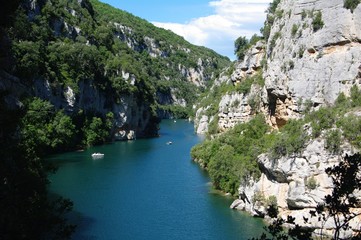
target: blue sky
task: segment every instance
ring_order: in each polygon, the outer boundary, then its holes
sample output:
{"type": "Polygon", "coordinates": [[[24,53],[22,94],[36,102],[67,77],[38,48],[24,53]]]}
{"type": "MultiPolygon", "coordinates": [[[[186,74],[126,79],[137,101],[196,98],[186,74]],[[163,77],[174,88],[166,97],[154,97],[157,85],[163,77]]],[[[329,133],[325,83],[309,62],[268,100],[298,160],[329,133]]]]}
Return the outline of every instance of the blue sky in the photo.
{"type": "Polygon", "coordinates": [[[227,56],[233,60],[235,59],[234,52],[234,41],[240,36],[250,37],[255,33],[259,33],[259,30],[263,25],[266,16],[265,11],[268,5],[271,0],[173,0],[169,1],[159,0],[99,0],[115,7],[129,12],[137,16],[145,19],[157,26],[169,29],[185,38],[185,39],[194,44],[208,47],[223,55],[227,56]]]}

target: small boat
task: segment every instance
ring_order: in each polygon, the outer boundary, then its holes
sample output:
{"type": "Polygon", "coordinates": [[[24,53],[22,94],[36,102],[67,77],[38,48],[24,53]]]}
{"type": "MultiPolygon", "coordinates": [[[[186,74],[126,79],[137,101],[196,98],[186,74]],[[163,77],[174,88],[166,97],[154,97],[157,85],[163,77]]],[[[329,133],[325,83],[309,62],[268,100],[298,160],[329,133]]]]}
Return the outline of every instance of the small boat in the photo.
{"type": "Polygon", "coordinates": [[[173,142],[169,141],[165,144],[170,145],[172,145],[172,143],[173,142]]]}
{"type": "Polygon", "coordinates": [[[104,156],[104,154],[102,153],[94,153],[90,156],[92,156],[92,158],[103,158],[104,156]]]}

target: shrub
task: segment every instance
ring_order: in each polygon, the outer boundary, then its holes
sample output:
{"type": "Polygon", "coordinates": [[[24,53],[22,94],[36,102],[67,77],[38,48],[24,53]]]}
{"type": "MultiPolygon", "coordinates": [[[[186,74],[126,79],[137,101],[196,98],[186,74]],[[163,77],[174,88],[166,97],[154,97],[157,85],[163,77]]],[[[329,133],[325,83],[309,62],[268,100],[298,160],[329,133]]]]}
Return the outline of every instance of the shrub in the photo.
{"type": "Polygon", "coordinates": [[[344,137],[348,140],[355,146],[359,148],[361,147],[361,138],[360,134],[361,130],[361,118],[360,118],[352,114],[348,116],[343,118],[337,122],[337,126],[341,128],[343,132],[344,137]]]}
{"type": "Polygon", "coordinates": [[[301,13],[301,17],[303,21],[307,16],[307,14],[305,9],[303,9],[301,13]]]}
{"type": "Polygon", "coordinates": [[[312,25],[313,27],[314,32],[318,31],[320,29],[324,26],[324,22],[322,20],[322,14],[319,10],[313,17],[312,25]]]}
{"type": "Polygon", "coordinates": [[[357,86],[355,85],[351,87],[351,89],[350,94],[352,107],[361,106],[361,92],[357,86]]]}
{"type": "Polygon", "coordinates": [[[298,57],[301,58],[302,58],[304,54],[305,48],[304,46],[301,46],[298,51],[298,57]]]}
{"type": "Polygon", "coordinates": [[[291,31],[292,38],[293,37],[296,35],[296,34],[298,30],[298,25],[297,24],[293,24],[291,31]]]}
{"type": "Polygon", "coordinates": [[[261,100],[259,95],[257,94],[258,95],[253,95],[248,98],[248,105],[250,105],[252,114],[257,113],[259,110],[259,108],[261,100]]]}
{"type": "Polygon", "coordinates": [[[266,12],[269,13],[275,13],[278,6],[281,0],[273,0],[269,5],[269,6],[266,12]]]}
{"type": "Polygon", "coordinates": [[[289,63],[289,69],[292,69],[290,70],[294,69],[295,63],[294,65],[294,61],[290,60],[289,63]]]}
{"type": "Polygon", "coordinates": [[[266,202],[267,202],[267,206],[273,206],[277,207],[277,197],[273,195],[269,197],[266,202]]]}
{"type": "Polygon", "coordinates": [[[326,149],[327,149],[334,154],[338,154],[340,152],[341,148],[340,149],[341,138],[342,134],[341,134],[340,130],[336,129],[338,130],[332,130],[327,132],[326,137],[326,149]]]}
{"type": "Polygon", "coordinates": [[[250,45],[254,45],[263,38],[261,38],[261,37],[256,34],[255,34],[250,38],[249,43],[250,45]]]}
{"type": "Polygon", "coordinates": [[[313,176],[309,178],[308,178],[306,183],[306,187],[310,190],[313,190],[317,188],[318,186],[317,182],[313,176]]]}
{"type": "Polygon", "coordinates": [[[304,103],[304,108],[303,110],[305,114],[309,113],[311,110],[313,106],[313,104],[312,100],[308,99],[306,99],[306,101],[304,103]]]}
{"type": "Polygon", "coordinates": [[[361,2],[361,0],[344,0],[344,8],[349,9],[352,13],[353,11],[361,2]]]}
{"type": "Polygon", "coordinates": [[[208,128],[208,135],[210,135],[217,134],[219,129],[218,126],[218,119],[219,121],[218,115],[215,115],[212,121],[209,123],[208,128]]]}
{"type": "Polygon", "coordinates": [[[313,137],[317,137],[320,136],[321,132],[326,129],[332,128],[334,123],[336,123],[337,117],[337,111],[333,108],[329,108],[323,107],[325,108],[321,108],[317,111],[315,111],[311,113],[306,116],[306,119],[311,122],[312,129],[312,133],[313,137]]]}
{"type": "Polygon", "coordinates": [[[245,52],[246,52],[248,48],[249,42],[246,38],[247,37],[242,36],[236,39],[234,44],[235,48],[234,52],[239,60],[243,60],[245,56],[245,52]]]}
{"type": "Polygon", "coordinates": [[[343,92],[341,92],[335,101],[335,106],[339,108],[345,108],[349,107],[350,103],[349,101],[343,92]]]}
{"type": "Polygon", "coordinates": [[[270,49],[270,51],[271,53],[276,45],[276,42],[278,39],[279,38],[282,36],[280,32],[276,32],[273,37],[270,43],[270,47],[269,47],[270,49]]]}
{"type": "Polygon", "coordinates": [[[287,156],[296,153],[300,153],[304,146],[308,138],[303,128],[304,122],[300,120],[290,120],[284,127],[279,134],[277,134],[272,146],[270,150],[271,158],[276,159],[282,156],[287,156]]]}
{"type": "Polygon", "coordinates": [[[276,17],[279,18],[279,19],[283,17],[284,10],[277,10],[275,13],[276,17]]]}
{"type": "Polygon", "coordinates": [[[266,199],[263,193],[259,191],[255,192],[252,199],[252,203],[254,204],[258,202],[262,204],[265,204],[266,203],[266,199]]]}

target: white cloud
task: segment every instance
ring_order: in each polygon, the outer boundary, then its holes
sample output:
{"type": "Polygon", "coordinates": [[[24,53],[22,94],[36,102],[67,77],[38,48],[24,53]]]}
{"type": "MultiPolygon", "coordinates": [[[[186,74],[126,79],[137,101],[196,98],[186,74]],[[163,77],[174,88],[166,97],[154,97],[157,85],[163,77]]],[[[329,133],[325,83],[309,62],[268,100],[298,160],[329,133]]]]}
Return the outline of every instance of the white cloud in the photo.
{"type": "Polygon", "coordinates": [[[259,33],[259,29],[263,24],[266,15],[265,12],[271,0],[219,0],[209,2],[209,6],[214,9],[214,14],[207,16],[193,19],[188,22],[183,24],[179,23],[170,23],[152,22],[156,26],[171,30],[179,35],[183,36],[185,39],[194,44],[208,47],[222,54],[234,59],[233,51],[235,39],[241,36],[251,37],[255,33],[259,33]]]}

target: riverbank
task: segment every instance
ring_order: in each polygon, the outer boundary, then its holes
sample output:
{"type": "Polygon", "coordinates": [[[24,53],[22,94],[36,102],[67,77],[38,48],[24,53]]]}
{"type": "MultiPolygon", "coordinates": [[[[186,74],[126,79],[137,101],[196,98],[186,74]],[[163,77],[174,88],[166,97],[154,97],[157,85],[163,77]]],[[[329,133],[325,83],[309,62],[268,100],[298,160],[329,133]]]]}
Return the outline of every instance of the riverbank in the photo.
{"type": "Polygon", "coordinates": [[[82,152],[76,152],[61,154],[53,157],[49,160],[56,163],[60,166],[57,173],[51,177],[52,183],[50,187],[50,191],[72,199],[74,203],[74,211],[71,218],[78,226],[73,239],[153,239],[188,239],[193,240],[204,239],[217,240],[215,239],[243,240],[251,238],[258,234],[264,225],[262,220],[253,218],[246,214],[235,211],[229,208],[233,199],[215,193],[210,187],[208,174],[192,161],[189,155],[190,147],[203,140],[194,134],[193,125],[186,120],[166,121],[161,122],[160,137],[149,139],[139,139],[135,141],[117,142],[87,149],[82,152]],[[103,159],[91,160],[91,152],[101,152],[105,154],[103,159]],[[173,145],[167,145],[166,141],[172,141],[173,145]]]}

